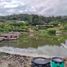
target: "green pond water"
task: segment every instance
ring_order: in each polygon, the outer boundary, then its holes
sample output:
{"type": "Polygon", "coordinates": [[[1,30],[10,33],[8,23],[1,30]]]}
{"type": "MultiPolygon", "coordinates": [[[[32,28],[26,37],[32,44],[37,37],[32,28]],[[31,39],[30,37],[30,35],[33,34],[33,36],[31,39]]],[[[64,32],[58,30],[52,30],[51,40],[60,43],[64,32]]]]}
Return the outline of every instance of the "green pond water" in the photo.
{"type": "Polygon", "coordinates": [[[20,35],[19,39],[15,40],[8,40],[2,41],[0,42],[0,46],[7,46],[14,47],[23,48],[27,48],[32,47],[33,48],[37,48],[41,46],[44,46],[48,44],[50,47],[50,45],[53,46],[51,45],[60,46],[60,44],[64,42],[67,38],[67,35],[55,36],[47,36],[35,35],[31,37],[30,37],[28,33],[24,33],[20,35]]]}
{"type": "Polygon", "coordinates": [[[32,37],[28,36],[30,35],[26,33],[22,33],[24,34],[21,34],[20,38],[16,40],[9,40],[1,41],[0,43],[0,47],[2,47],[6,46],[6,50],[7,49],[10,47],[11,47],[13,48],[10,49],[15,49],[13,47],[17,48],[18,48],[19,48],[19,49],[17,49],[19,52],[20,49],[21,48],[22,49],[24,49],[21,51],[25,52],[24,51],[33,53],[44,54],[51,56],[60,56],[67,57],[67,51],[66,53],[67,49],[66,47],[65,49],[62,45],[61,47],[61,43],[62,43],[67,39],[67,35],[55,36],[48,36],[50,37],[45,36],[35,35],[32,37]]]}
{"type": "Polygon", "coordinates": [[[48,44],[50,46],[51,45],[52,46],[53,45],[57,46],[61,46],[59,45],[64,42],[67,38],[67,35],[53,36],[47,36],[49,37],[45,36],[36,35],[32,36],[31,35],[30,37],[28,33],[24,33],[22,34],[21,34],[19,39],[15,40],[8,40],[2,41],[0,42],[0,46],[8,46],[22,48],[26,48],[30,47],[37,48],[39,46],[44,46],[48,44]]]}

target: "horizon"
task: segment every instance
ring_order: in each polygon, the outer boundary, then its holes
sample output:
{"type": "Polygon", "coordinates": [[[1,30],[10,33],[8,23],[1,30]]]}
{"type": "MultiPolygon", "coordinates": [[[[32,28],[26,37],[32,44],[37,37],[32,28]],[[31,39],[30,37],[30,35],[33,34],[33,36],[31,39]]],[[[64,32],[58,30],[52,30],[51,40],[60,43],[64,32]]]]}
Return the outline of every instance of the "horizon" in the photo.
{"type": "Polygon", "coordinates": [[[34,15],[46,17],[67,17],[67,15],[60,16],[62,15],[54,16],[55,15],[49,16],[41,15],[37,14],[33,14],[21,13],[13,13],[15,14],[4,15],[0,15],[0,17],[10,16],[19,15],[34,15]]]}

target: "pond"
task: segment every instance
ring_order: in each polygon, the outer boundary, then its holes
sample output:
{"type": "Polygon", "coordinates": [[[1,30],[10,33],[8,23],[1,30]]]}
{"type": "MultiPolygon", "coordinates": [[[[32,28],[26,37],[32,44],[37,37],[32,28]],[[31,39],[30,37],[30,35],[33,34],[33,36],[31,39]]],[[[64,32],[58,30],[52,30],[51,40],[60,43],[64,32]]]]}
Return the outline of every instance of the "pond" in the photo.
{"type": "MultiPolygon", "coordinates": [[[[61,56],[66,57],[67,55],[67,49],[62,46],[61,47],[61,43],[64,41],[61,42],[57,41],[58,39],[55,40],[53,39],[53,43],[51,39],[53,38],[49,38],[48,39],[45,37],[38,36],[34,37],[28,37],[30,36],[26,34],[22,34],[19,39],[15,40],[11,40],[5,41],[0,42],[0,47],[2,47],[6,46],[8,48],[9,47],[13,47],[13,49],[16,48],[23,49],[25,50],[23,51],[27,51],[28,54],[30,52],[36,54],[37,53],[42,55],[55,56],[61,56]],[[49,45],[49,43],[50,43],[50,44],[49,45]],[[54,45],[54,43],[55,43],[55,44],[54,45]]],[[[61,36],[61,38],[62,38],[62,37],[61,36]]],[[[19,49],[17,49],[17,50],[18,50],[19,49]]]]}

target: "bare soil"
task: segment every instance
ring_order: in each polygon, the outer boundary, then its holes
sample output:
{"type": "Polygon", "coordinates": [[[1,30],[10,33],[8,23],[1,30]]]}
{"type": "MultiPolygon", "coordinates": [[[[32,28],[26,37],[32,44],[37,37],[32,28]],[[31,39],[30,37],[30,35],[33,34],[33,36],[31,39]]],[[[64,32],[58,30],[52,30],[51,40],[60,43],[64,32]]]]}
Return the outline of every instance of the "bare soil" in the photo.
{"type": "MultiPolygon", "coordinates": [[[[16,55],[4,54],[6,55],[1,55],[0,58],[0,67],[31,67],[31,60],[34,58],[32,57],[26,56],[22,56],[16,55]]],[[[67,58],[63,60],[65,60],[65,67],[67,67],[67,58]]]]}

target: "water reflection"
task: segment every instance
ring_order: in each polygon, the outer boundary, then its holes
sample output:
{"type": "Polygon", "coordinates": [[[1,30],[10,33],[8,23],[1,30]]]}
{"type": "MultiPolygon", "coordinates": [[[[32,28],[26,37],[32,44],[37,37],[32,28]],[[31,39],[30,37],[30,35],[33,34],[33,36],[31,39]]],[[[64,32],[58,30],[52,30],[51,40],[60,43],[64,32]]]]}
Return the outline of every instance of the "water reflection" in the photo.
{"type": "Polygon", "coordinates": [[[51,56],[58,56],[67,57],[67,49],[62,46],[50,46],[46,45],[48,46],[37,47],[39,48],[37,50],[42,52],[44,54],[51,56]]]}
{"type": "Polygon", "coordinates": [[[46,45],[48,46],[42,46],[37,48],[33,48],[29,47],[30,48],[17,48],[5,46],[4,47],[0,47],[0,52],[4,52],[14,54],[18,54],[22,55],[22,54],[26,55],[30,55],[28,54],[33,55],[35,56],[36,54],[39,55],[44,55],[45,57],[45,55],[50,57],[55,56],[63,57],[67,57],[67,49],[62,46],[50,46],[46,45]]]}

